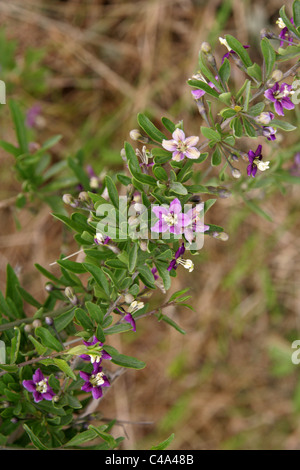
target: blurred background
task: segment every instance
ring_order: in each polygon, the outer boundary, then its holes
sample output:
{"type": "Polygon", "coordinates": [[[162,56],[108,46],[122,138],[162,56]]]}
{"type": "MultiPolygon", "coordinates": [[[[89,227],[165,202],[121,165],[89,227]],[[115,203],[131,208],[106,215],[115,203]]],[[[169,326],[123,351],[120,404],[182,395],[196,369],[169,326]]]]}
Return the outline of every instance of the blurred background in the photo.
{"type": "MultiPolygon", "coordinates": [[[[146,361],[147,367],[140,372],[129,371],[118,379],[117,384],[102,401],[99,410],[105,419],[117,418],[116,435],[127,434],[122,449],[147,449],[175,433],[170,449],[300,449],[300,367],[291,362],[292,340],[300,339],[299,242],[299,187],[295,184],[266,193],[261,189],[255,193],[267,218],[253,212],[237,193],[227,199],[219,199],[209,212],[207,222],[223,226],[230,239],[224,242],[207,237],[192,274],[179,269],[171,291],[190,287],[192,310],[181,308],[165,311],[186,331],[184,335],[150,317],[139,321],[137,334],[125,334],[110,341],[120,351],[146,361]]],[[[52,150],[53,159],[60,161],[83,148],[86,161],[97,173],[120,170],[123,166],[120,151],[132,128],[137,128],[136,113],[145,111],[159,127],[161,117],[166,116],[175,121],[183,120],[189,135],[197,135],[202,123],[186,82],[197,69],[198,52],[203,41],[211,42],[218,64],[226,51],[217,38],[231,33],[243,44],[251,45],[251,60],[261,62],[259,49],[260,31],[265,26],[277,31],[276,21],[283,0],[250,1],[244,0],[144,0],[64,0],[0,1],[0,78],[7,84],[7,98],[18,100],[24,111],[38,109],[33,131],[34,141],[42,142],[56,133],[64,137],[52,150]]],[[[0,207],[1,213],[0,246],[1,290],[5,289],[5,267],[9,262],[19,274],[21,283],[34,296],[43,300],[45,279],[34,269],[34,262],[46,267],[64,252],[68,254],[77,249],[72,237],[52,216],[49,207],[16,209],[10,202],[21,189],[12,169],[13,157],[0,149],[0,207]]],[[[14,142],[15,138],[8,106],[1,105],[0,139],[14,142]]],[[[278,147],[289,148],[297,143],[298,131],[286,134],[271,147],[264,141],[268,159],[278,147]]],[[[235,71],[233,77],[238,88],[242,77],[235,71]]],[[[292,2],[286,1],[286,8],[290,13],[292,2]]],[[[251,144],[255,150],[258,140],[251,144]]]]}

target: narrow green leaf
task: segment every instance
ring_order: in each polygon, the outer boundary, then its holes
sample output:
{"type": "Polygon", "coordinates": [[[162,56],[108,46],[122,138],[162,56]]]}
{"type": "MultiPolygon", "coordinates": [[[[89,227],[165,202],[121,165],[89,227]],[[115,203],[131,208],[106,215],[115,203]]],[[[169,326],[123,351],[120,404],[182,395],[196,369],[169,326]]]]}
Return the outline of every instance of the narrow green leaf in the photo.
{"type": "Polygon", "coordinates": [[[45,328],[43,327],[37,327],[35,330],[35,335],[39,337],[43,345],[56,351],[60,352],[63,348],[59,341],[45,328]]]}
{"type": "Polygon", "coordinates": [[[159,444],[151,447],[151,450],[163,450],[167,448],[173,440],[175,436],[175,435],[173,432],[167,439],[163,441],[159,444]]]}
{"type": "Polygon", "coordinates": [[[193,87],[204,90],[207,94],[213,96],[214,98],[218,98],[219,97],[219,93],[214,89],[212,88],[206,83],[200,80],[193,79],[189,79],[191,80],[188,80],[188,84],[193,87]]]}
{"type": "Polygon", "coordinates": [[[166,136],[158,129],[156,127],[144,114],[140,113],[137,118],[138,122],[140,126],[152,140],[162,143],[162,140],[166,139],[166,136]]]}
{"type": "Polygon", "coordinates": [[[128,269],[130,274],[132,274],[134,271],[137,263],[138,253],[138,244],[136,243],[134,243],[131,248],[129,252],[129,256],[128,269]]]}
{"type": "Polygon", "coordinates": [[[266,75],[265,79],[269,78],[270,74],[272,73],[274,64],[276,59],[276,54],[268,39],[264,37],[261,41],[261,48],[263,56],[265,61],[266,75]]]}
{"type": "Polygon", "coordinates": [[[23,427],[27,433],[31,441],[36,448],[40,450],[49,450],[49,448],[44,445],[40,440],[26,424],[24,422],[23,427]]]}
{"type": "Polygon", "coordinates": [[[10,361],[10,364],[14,364],[16,362],[20,346],[21,334],[20,329],[16,327],[14,327],[14,336],[11,341],[10,361]]]}
{"type": "Polygon", "coordinates": [[[107,175],[106,177],[105,175],[105,181],[106,187],[108,191],[109,196],[112,203],[116,208],[119,208],[119,195],[116,187],[111,177],[107,175]]]}
{"type": "Polygon", "coordinates": [[[182,334],[186,334],[185,330],[182,329],[176,322],[166,315],[162,314],[163,315],[160,315],[159,319],[163,321],[171,326],[175,329],[182,334]]]}
{"type": "Polygon", "coordinates": [[[24,154],[28,152],[28,147],[27,130],[26,130],[24,117],[20,109],[18,104],[13,100],[9,100],[9,105],[15,127],[18,142],[21,152],[21,154],[24,154]]]}
{"type": "Polygon", "coordinates": [[[85,330],[90,330],[94,328],[94,324],[93,323],[86,312],[81,308],[76,308],[75,313],[76,320],[77,320],[84,329],[85,330]]]}
{"type": "Polygon", "coordinates": [[[56,358],[53,358],[53,363],[69,377],[74,380],[78,379],[77,378],[76,376],[69,365],[65,360],[56,358]]]}
{"type": "Polygon", "coordinates": [[[228,44],[231,48],[232,50],[236,52],[245,66],[246,67],[250,67],[252,64],[252,62],[247,51],[246,51],[241,43],[234,37],[230,35],[226,35],[225,38],[228,44]]]}
{"type": "Polygon", "coordinates": [[[162,122],[165,128],[171,133],[175,132],[176,126],[172,121],[165,117],[162,117],[162,122]]]}
{"type": "Polygon", "coordinates": [[[297,29],[300,25],[300,0],[295,0],[293,3],[293,18],[295,26],[297,29]]]}
{"type": "Polygon", "coordinates": [[[110,291],[109,284],[104,273],[103,272],[101,268],[91,264],[87,263],[83,263],[83,265],[86,269],[93,277],[96,282],[105,292],[109,297],[110,295],[110,291]]]}

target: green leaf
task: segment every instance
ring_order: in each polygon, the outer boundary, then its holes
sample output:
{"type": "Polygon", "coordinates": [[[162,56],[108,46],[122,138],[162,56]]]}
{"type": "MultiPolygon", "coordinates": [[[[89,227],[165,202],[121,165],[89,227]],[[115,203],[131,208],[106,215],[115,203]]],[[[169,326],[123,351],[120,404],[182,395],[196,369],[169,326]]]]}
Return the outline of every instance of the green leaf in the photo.
{"type": "Polygon", "coordinates": [[[78,321],[85,331],[86,330],[90,330],[94,328],[94,324],[93,323],[86,312],[81,308],[76,308],[75,313],[76,320],[78,321]]]}
{"type": "Polygon", "coordinates": [[[206,212],[215,204],[216,200],[217,199],[207,199],[209,200],[205,201],[204,206],[204,212],[206,212]]]}
{"type": "Polygon", "coordinates": [[[108,297],[109,295],[110,297],[110,289],[109,284],[104,273],[103,272],[101,268],[91,264],[87,263],[83,263],[83,265],[87,271],[91,274],[98,285],[104,290],[108,297]]]}
{"type": "Polygon", "coordinates": [[[39,309],[42,305],[35,299],[24,289],[20,286],[17,286],[17,289],[24,301],[33,306],[39,309]]]}
{"type": "Polygon", "coordinates": [[[219,70],[219,74],[221,78],[224,83],[227,83],[229,78],[230,78],[231,69],[229,60],[226,58],[225,57],[224,61],[219,70]]]}
{"type": "Polygon", "coordinates": [[[139,113],[137,117],[138,122],[140,126],[153,141],[162,142],[162,140],[166,139],[166,136],[158,129],[156,127],[144,114],[139,113]]]}
{"type": "Polygon", "coordinates": [[[27,131],[25,126],[25,122],[24,117],[18,105],[15,101],[11,100],[10,99],[9,104],[9,105],[15,127],[18,142],[21,152],[21,154],[24,154],[28,152],[28,148],[27,131]]]}
{"type": "Polygon", "coordinates": [[[43,327],[37,327],[35,330],[35,335],[39,337],[43,345],[56,351],[60,352],[63,348],[59,341],[45,328],[43,327]]]}
{"type": "Polygon", "coordinates": [[[215,75],[215,74],[211,72],[211,70],[206,66],[204,57],[206,56],[204,54],[201,50],[198,58],[200,71],[201,71],[204,76],[211,82],[212,82],[217,89],[219,89],[223,86],[216,80],[215,75]]]}
{"type": "Polygon", "coordinates": [[[104,313],[98,305],[92,302],[88,301],[85,304],[92,319],[98,324],[102,324],[104,315],[104,313]]]}
{"type": "Polygon", "coordinates": [[[61,370],[69,377],[74,380],[78,379],[67,362],[63,359],[53,358],[52,360],[54,364],[55,365],[61,370]]]}
{"type": "Polygon", "coordinates": [[[257,136],[257,135],[256,131],[254,127],[247,118],[243,118],[243,123],[245,132],[249,137],[256,138],[257,136]]]}
{"type": "MultiPolygon", "coordinates": [[[[81,165],[78,161],[79,159],[75,157],[70,157],[67,159],[68,165],[72,170],[80,183],[84,188],[85,190],[89,190],[90,188],[90,181],[88,176],[85,172],[81,165]]],[[[77,156],[78,158],[78,153],[77,156]]]]}
{"type": "Polygon", "coordinates": [[[212,155],[212,157],[211,162],[212,166],[217,166],[221,164],[222,158],[220,150],[218,146],[217,146],[214,151],[212,155]]]}
{"type": "Polygon", "coordinates": [[[151,447],[151,450],[163,450],[167,448],[173,440],[175,436],[175,435],[173,432],[167,439],[163,441],[159,444],[151,447]]]}
{"type": "Polygon", "coordinates": [[[49,450],[49,448],[44,445],[28,426],[27,426],[24,422],[23,427],[27,433],[31,441],[36,448],[40,450],[49,450]]]}
{"type": "Polygon", "coordinates": [[[176,322],[166,315],[162,314],[161,314],[159,318],[159,320],[161,320],[173,327],[175,329],[182,334],[186,334],[185,330],[182,329],[176,322]]]}
{"type": "Polygon", "coordinates": [[[175,300],[179,297],[180,297],[190,290],[190,288],[187,288],[183,289],[174,293],[175,294],[172,294],[168,302],[169,303],[175,300]]]}
{"type": "Polygon", "coordinates": [[[230,35],[226,35],[225,38],[228,44],[232,50],[236,52],[245,66],[246,68],[252,66],[252,62],[247,52],[244,48],[242,44],[234,37],[230,35]]]}
{"type": "Polygon", "coordinates": [[[225,92],[227,93],[221,93],[219,96],[220,101],[221,101],[228,106],[232,105],[231,104],[231,98],[232,96],[230,92],[225,92]]]}
{"type": "Polygon", "coordinates": [[[128,267],[129,272],[131,275],[134,271],[137,263],[138,253],[138,244],[136,243],[134,243],[129,252],[129,256],[128,267]]]}
{"type": "Polygon", "coordinates": [[[300,34],[291,22],[285,12],[285,5],[283,5],[279,11],[279,16],[290,31],[291,31],[298,37],[300,37],[300,34]]]}
{"type": "Polygon", "coordinates": [[[109,196],[112,203],[116,208],[119,208],[119,195],[116,187],[111,177],[107,175],[106,177],[105,175],[105,184],[108,191],[109,196]]]}
{"type": "Polygon", "coordinates": [[[21,318],[24,317],[23,304],[22,298],[18,290],[18,286],[20,286],[19,280],[13,268],[8,264],[7,266],[6,293],[6,301],[9,297],[12,300],[16,307],[16,311],[17,317],[21,318]]]}
{"type": "Polygon", "coordinates": [[[165,117],[162,117],[162,122],[165,128],[171,133],[175,132],[176,126],[172,121],[165,117]]]}
{"type": "Polygon", "coordinates": [[[295,26],[297,29],[300,25],[300,0],[295,0],[293,3],[293,18],[295,25],[295,26]]]}
{"type": "Polygon", "coordinates": [[[84,431],[75,435],[72,439],[65,444],[66,447],[74,446],[75,447],[79,446],[84,443],[88,442],[96,438],[97,437],[97,433],[92,429],[90,429],[85,431],[84,431]]]}
{"type": "Polygon", "coordinates": [[[29,340],[32,342],[37,352],[40,356],[43,356],[47,350],[48,348],[44,346],[40,343],[38,342],[36,338],[35,339],[32,335],[28,335],[29,340]]]}
{"type": "Polygon", "coordinates": [[[62,267],[73,273],[77,273],[77,274],[86,272],[85,268],[83,267],[81,263],[76,262],[66,259],[59,259],[61,260],[57,260],[57,264],[62,267]]]}
{"type": "Polygon", "coordinates": [[[14,364],[16,362],[20,346],[21,334],[20,329],[16,327],[14,327],[14,336],[11,341],[10,361],[10,364],[14,364]]]}
{"type": "Polygon", "coordinates": [[[212,129],[207,127],[201,126],[201,132],[203,135],[205,137],[211,140],[212,141],[218,142],[221,140],[221,136],[220,136],[219,132],[216,131],[212,129]]]}
{"type": "Polygon", "coordinates": [[[8,142],[1,140],[0,141],[0,147],[2,148],[7,152],[13,155],[17,158],[21,153],[22,153],[20,149],[16,147],[12,144],[8,142]]]}
{"type": "Polygon", "coordinates": [[[157,289],[156,288],[154,281],[154,277],[149,267],[145,265],[139,265],[137,268],[138,273],[139,271],[139,276],[146,286],[153,289],[157,289]]]}
{"type": "MultiPolygon", "coordinates": [[[[206,83],[200,80],[192,79],[188,80],[188,82],[189,85],[198,89],[202,89],[203,90],[208,94],[214,97],[214,98],[218,98],[219,97],[219,93],[214,89],[212,88],[206,83]]],[[[219,84],[218,86],[220,86],[219,84]]]]}
{"type": "Polygon", "coordinates": [[[179,182],[172,182],[170,185],[170,190],[175,193],[179,195],[186,195],[188,192],[186,188],[179,182]]]}
{"type": "Polygon", "coordinates": [[[119,365],[123,367],[135,369],[142,369],[146,366],[145,362],[142,361],[136,358],[118,353],[113,347],[109,346],[105,346],[105,349],[112,357],[111,361],[117,365],[119,365]]]}
{"type": "Polygon", "coordinates": [[[248,67],[247,68],[247,72],[249,76],[256,80],[256,82],[257,82],[261,83],[262,79],[262,74],[260,66],[256,63],[255,62],[252,66],[248,67]]]}
{"type": "Polygon", "coordinates": [[[266,79],[269,77],[273,70],[274,65],[276,58],[276,54],[268,39],[264,37],[261,41],[261,48],[265,63],[266,75],[266,79]]]}
{"type": "Polygon", "coordinates": [[[168,180],[168,176],[166,171],[165,170],[165,169],[160,166],[157,166],[153,167],[153,172],[156,178],[161,181],[166,181],[168,180]]]}
{"type": "MultiPolygon", "coordinates": [[[[110,448],[114,448],[117,444],[115,439],[109,434],[100,430],[96,427],[92,425],[89,425],[89,429],[91,429],[95,431],[100,438],[107,442],[110,447],[110,448]]],[[[101,428],[103,427],[102,425],[101,428]]]]}
{"type": "Polygon", "coordinates": [[[292,131],[298,128],[294,126],[288,122],[284,121],[276,120],[278,119],[273,119],[271,123],[272,123],[272,127],[279,128],[286,131],[292,131]]]}
{"type": "Polygon", "coordinates": [[[56,317],[55,316],[54,322],[55,328],[57,332],[59,332],[65,329],[72,321],[74,317],[75,312],[73,307],[72,309],[56,317]]]}
{"type": "Polygon", "coordinates": [[[141,172],[141,167],[140,167],[138,159],[134,150],[131,144],[127,142],[125,142],[124,147],[126,155],[127,161],[128,161],[129,169],[134,171],[137,172],[141,172]]]}

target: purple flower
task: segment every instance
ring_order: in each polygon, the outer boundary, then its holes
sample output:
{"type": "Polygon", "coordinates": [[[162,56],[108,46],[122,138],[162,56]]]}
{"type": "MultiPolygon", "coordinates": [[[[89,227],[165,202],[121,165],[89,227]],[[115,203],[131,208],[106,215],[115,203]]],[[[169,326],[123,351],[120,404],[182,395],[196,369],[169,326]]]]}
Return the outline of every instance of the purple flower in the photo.
{"type": "Polygon", "coordinates": [[[185,250],[184,243],[182,243],[180,247],[178,249],[175,254],[175,256],[170,263],[167,269],[169,271],[173,270],[172,269],[176,270],[177,268],[177,262],[178,258],[179,258],[184,254],[185,250]]]}
{"type": "Polygon", "coordinates": [[[126,313],[128,314],[125,314],[123,318],[124,318],[125,321],[131,324],[132,328],[133,331],[136,332],[136,324],[134,319],[131,313],[126,313]]]}
{"type": "Polygon", "coordinates": [[[248,176],[256,177],[255,176],[258,168],[260,171],[264,171],[269,168],[269,162],[262,162],[263,157],[261,153],[262,147],[260,144],[257,148],[255,153],[251,150],[248,152],[249,164],[247,168],[247,172],[248,176]]]}
{"type": "Polygon", "coordinates": [[[270,141],[272,141],[276,140],[276,136],[275,135],[276,131],[277,130],[270,126],[263,126],[263,136],[268,137],[266,138],[270,141]]]}
{"type": "Polygon", "coordinates": [[[90,354],[84,354],[80,355],[81,358],[85,360],[92,362],[90,363],[95,363],[95,362],[100,364],[102,361],[102,359],[106,359],[111,360],[111,356],[103,349],[103,343],[99,341],[96,337],[97,336],[93,336],[93,340],[90,342],[83,341],[83,342],[87,347],[97,345],[97,346],[102,349],[96,355],[94,352],[90,354]]]}
{"type": "Polygon", "coordinates": [[[51,401],[55,394],[51,387],[50,387],[48,383],[48,379],[44,377],[44,376],[39,367],[35,372],[31,380],[23,380],[22,384],[28,391],[33,393],[34,401],[39,402],[45,400],[51,401]]]}
{"type": "Polygon", "coordinates": [[[95,244],[100,245],[107,245],[111,239],[111,238],[107,236],[105,237],[99,232],[97,232],[95,238],[94,236],[94,240],[95,244]]]}
{"type": "Polygon", "coordinates": [[[186,214],[182,213],[182,209],[180,201],[176,197],[171,203],[168,208],[161,206],[154,206],[152,210],[159,220],[155,224],[151,229],[152,232],[161,233],[168,231],[173,234],[182,234],[184,227],[188,226],[191,222],[190,217],[186,214]]]}
{"type": "Polygon", "coordinates": [[[201,89],[191,90],[192,95],[195,100],[199,100],[203,95],[204,97],[205,91],[201,89]]]}
{"type": "Polygon", "coordinates": [[[93,370],[91,374],[89,374],[83,371],[80,371],[80,376],[85,382],[81,389],[86,392],[92,392],[93,399],[97,399],[102,397],[103,393],[102,391],[102,387],[109,387],[110,384],[106,376],[104,375],[102,367],[95,361],[93,365],[93,370]]]}
{"type": "Polygon", "coordinates": [[[156,280],[160,277],[156,274],[157,272],[157,268],[155,267],[154,266],[151,270],[152,273],[154,277],[154,280],[156,280]]]}
{"type": "Polygon", "coordinates": [[[178,128],[172,134],[173,139],[169,140],[162,140],[162,147],[168,151],[172,152],[172,159],[176,161],[181,161],[186,157],[190,159],[195,159],[199,158],[200,154],[199,150],[194,146],[198,143],[199,137],[195,136],[188,137],[186,138],[184,131],[178,128]]]}
{"type": "Polygon", "coordinates": [[[37,104],[29,108],[26,114],[26,118],[25,123],[28,128],[32,128],[35,127],[37,117],[40,115],[41,111],[41,106],[37,104]]]}
{"type": "Polygon", "coordinates": [[[187,212],[187,216],[190,217],[191,222],[190,225],[185,228],[184,233],[185,237],[189,243],[192,243],[193,238],[195,233],[202,233],[206,231],[210,228],[208,225],[204,225],[200,217],[200,212],[204,209],[204,205],[205,204],[202,203],[198,204],[187,212]]]}
{"type": "MultiPolygon", "coordinates": [[[[279,38],[282,39],[280,43],[280,47],[282,47],[286,41],[288,41],[288,45],[292,45],[293,43],[293,36],[283,22],[281,18],[279,18],[277,22],[277,23],[282,30],[281,31],[279,35],[279,38]]],[[[293,18],[294,17],[290,18],[291,23],[294,25],[294,21],[293,18]]]]}
{"type": "Polygon", "coordinates": [[[256,122],[263,125],[268,125],[274,118],[275,117],[273,113],[271,112],[262,112],[260,115],[255,118],[256,122]]]}
{"type": "Polygon", "coordinates": [[[275,110],[278,115],[284,116],[283,108],[290,110],[290,109],[294,109],[294,105],[291,101],[289,97],[292,86],[285,83],[279,84],[277,81],[274,86],[265,91],[264,96],[268,99],[274,103],[275,110]]]}

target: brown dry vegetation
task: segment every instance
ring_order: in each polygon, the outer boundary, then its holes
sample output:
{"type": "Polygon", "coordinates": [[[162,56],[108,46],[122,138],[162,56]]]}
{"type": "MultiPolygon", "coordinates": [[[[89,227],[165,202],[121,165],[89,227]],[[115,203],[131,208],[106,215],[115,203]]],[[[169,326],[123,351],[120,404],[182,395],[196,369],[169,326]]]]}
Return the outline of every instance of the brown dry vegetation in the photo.
{"type": "MultiPolygon", "coordinates": [[[[223,226],[230,237],[227,243],[208,238],[205,243],[192,274],[179,271],[171,291],[191,287],[193,311],[179,308],[168,312],[188,333],[184,336],[152,317],[139,321],[137,334],[128,334],[110,341],[118,350],[146,361],[147,367],[139,372],[130,371],[123,375],[101,403],[99,410],[104,417],[126,422],[124,429],[116,427],[116,435],[126,433],[123,449],[147,449],[175,432],[172,449],[298,449],[300,445],[299,367],[291,363],[291,341],[300,337],[299,313],[300,297],[298,285],[299,271],[299,186],[293,186],[284,194],[276,191],[261,204],[274,220],[268,222],[248,210],[238,196],[219,200],[209,213],[209,221],[223,226]]],[[[260,29],[274,24],[283,1],[200,0],[76,1],[0,1],[0,24],[6,27],[7,37],[18,40],[17,57],[20,64],[28,46],[46,49],[43,62],[51,72],[47,80],[47,91],[37,98],[43,109],[44,124],[37,134],[38,141],[59,133],[65,137],[55,148],[56,159],[70,155],[81,147],[86,147],[87,159],[97,170],[122,168],[119,152],[131,129],[136,127],[136,113],[147,111],[159,125],[161,115],[183,120],[190,135],[197,133],[201,124],[186,81],[196,69],[199,46],[206,39],[215,47],[218,62],[224,52],[217,42],[218,35],[233,34],[244,44],[251,44],[253,59],[259,60],[258,43],[260,29]]],[[[47,266],[63,252],[69,255],[76,246],[61,224],[53,220],[48,207],[41,207],[38,215],[25,210],[17,212],[22,230],[16,230],[13,208],[1,208],[1,231],[0,238],[1,286],[5,286],[5,266],[7,262],[19,269],[21,284],[34,295],[43,298],[45,280],[34,270],[34,262],[47,266]]],[[[4,201],[19,192],[19,183],[14,180],[11,169],[12,159],[1,149],[0,197],[4,201]]],[[[17,76],[10,79],[15,82],[13,96],[28,107],[37,101],[35,95],[22,87],[17,76]]],[[[14,139],[8,111],[3,110],[0,139],[14,139]]],[[[297,139],[297,131],[289,140],[283,144],[288,145],[297,139]]],[[[237,87],[242,77],[236,72],[237,87]]]]}

